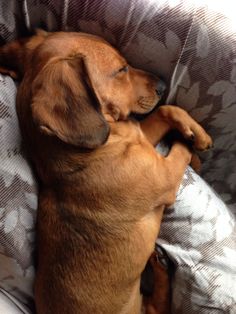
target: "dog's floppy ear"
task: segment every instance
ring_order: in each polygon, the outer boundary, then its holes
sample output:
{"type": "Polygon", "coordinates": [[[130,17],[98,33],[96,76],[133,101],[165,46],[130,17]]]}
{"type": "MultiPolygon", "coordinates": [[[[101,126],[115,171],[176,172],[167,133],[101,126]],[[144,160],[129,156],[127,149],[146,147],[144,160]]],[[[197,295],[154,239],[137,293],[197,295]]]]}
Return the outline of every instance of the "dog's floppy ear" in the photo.
{"type": "Polygon", "coordinates": [[[105,120],[100,110],[100,105],[96,97],[89,79],[84,58],[81,54],[64,59],[51,59],[47,65],[43,68],[34,81],[32,88],[33,99],[32,104],[32,114],[35,122],[43,133],[57,137],[64,142],[77,146],[86,148],[93,149],[104,143],[107,139],[110,131],[108,123],[105,120]]]}

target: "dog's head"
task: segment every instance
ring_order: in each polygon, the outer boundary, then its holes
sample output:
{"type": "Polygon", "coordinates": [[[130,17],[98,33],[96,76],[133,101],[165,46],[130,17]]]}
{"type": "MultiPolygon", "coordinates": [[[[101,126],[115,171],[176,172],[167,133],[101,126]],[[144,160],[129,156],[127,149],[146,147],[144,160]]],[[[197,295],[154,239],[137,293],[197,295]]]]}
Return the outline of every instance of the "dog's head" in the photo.
{"type": "MultiPolygon", "coordinates": [[[[67,143],[88,148],[95,148],[104,143],[109,135],[109,125],[106,121],[124,119],[132,112],[137,113],[145,113],[151,111],[158,101],[163,91],[163,86],[154,75],[135,69],[128,65],[126,60],[112,46],[102,39],[91,35],[80,33],[49,33],[42,31],[38,31],[35,36],[15,41],[0,48],[0,72],[22,80],[24,93],[20,93],[20,98],[31,97],[28,104],[35,126],[45,134],[55,136],[67,143]]],[[[17,100],[25,106],[24,98],[17,100]]]]}

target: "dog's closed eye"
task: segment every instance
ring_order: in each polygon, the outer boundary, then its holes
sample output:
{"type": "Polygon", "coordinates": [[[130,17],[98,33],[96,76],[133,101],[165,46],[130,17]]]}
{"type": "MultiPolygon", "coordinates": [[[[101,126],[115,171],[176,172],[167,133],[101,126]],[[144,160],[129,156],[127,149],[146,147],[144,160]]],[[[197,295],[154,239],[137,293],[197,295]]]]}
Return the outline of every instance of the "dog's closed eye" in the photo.
{"type": "Polygon", "coordinates": [[[129,66],[127,65],[125,66],[124,66],[121,68],[120,68],[118,72],[121,73],[119,72],[123,72],[127,73],[129,69],[129,66]]]}

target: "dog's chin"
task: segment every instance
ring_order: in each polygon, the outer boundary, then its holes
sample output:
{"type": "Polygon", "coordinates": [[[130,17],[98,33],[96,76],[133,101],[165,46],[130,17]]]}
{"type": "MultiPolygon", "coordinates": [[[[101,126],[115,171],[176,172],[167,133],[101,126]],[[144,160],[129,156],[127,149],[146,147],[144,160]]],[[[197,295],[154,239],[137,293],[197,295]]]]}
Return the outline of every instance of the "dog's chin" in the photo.
{"type": "Polygon", "coordinates": [[[132,113],[137,114],[147,114],[151,112],[157,105],[160,101],[161,99],[162,98],[156,95],[153,97],[142,97],[140,98],[135,106],[133,106],[132,111],[132,113]]]}
{"type": "Polygon", "coordinates": [[[125,111],[122,107],[122,109],[119,107],[114,105],[110,105],[106,107],[106,109],[102,111],[105,118],[108,122],[113,122],[121,120],[125,120],[131,115],[129,114],[140,115],[145,115],[151,112],[156,106],[159,103],[160,99],[158,98],[159,99],[155,99],[155,101],[149,103],[145,102],[139,102],[134,106],[130,106],[131,110],[126,109],[125,111]]]}
{"type": "Polygon", "coordinates": [[[135,114],[147,114],[151,112],[156,106],[158,103],[159,102],[155,102],[155,103],[151,105],[147,105],[145,104],[137,106],[133,111],[132,109],[132,113],[135,114]]]}

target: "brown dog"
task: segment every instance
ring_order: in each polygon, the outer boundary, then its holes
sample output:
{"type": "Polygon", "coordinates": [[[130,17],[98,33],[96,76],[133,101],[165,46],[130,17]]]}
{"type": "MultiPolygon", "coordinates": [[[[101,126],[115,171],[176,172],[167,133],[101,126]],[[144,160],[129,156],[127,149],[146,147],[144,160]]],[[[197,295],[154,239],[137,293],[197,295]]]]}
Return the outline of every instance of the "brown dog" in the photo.
{"type": "MultiPolygon", "coordinates": [[[[195,138],[195,148],[202,150],[211,147],[211,139],[206,133],[185,111],[173,106],[164,106],[154,112],[140,124],[127,118],[131,112],[142,113],[149,112],[158,102],[158,80],[155,76],[128,66],[126,61],[116,50],[103,40],[97,37],[81,33],[47,33],[40,30],[35,36],[7,44],[0,51],[0,72],[9,74],[13,77],[21,79],[17,97],[17,110],[24,143],[40,181],[40,189],[38,215],[38,265],[35,289],[36,306],[38,314],[112,314],[135,314],[141,312],[140,276],[153,250],[159,230],[164,208],[174,203],[177,191],[186,167],[191,162],[191,153],[183,144],[176,142],[165,159],[153,148],[170,129],[177,129],[187,138],[195,138]]],[[[166,306],[156,309],[156,313],[170,313],[166,306]]]]}

